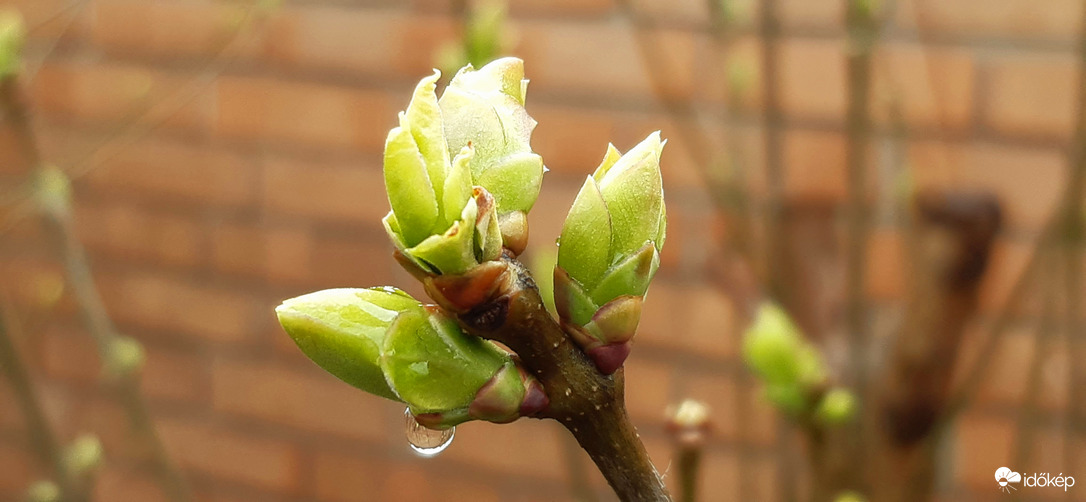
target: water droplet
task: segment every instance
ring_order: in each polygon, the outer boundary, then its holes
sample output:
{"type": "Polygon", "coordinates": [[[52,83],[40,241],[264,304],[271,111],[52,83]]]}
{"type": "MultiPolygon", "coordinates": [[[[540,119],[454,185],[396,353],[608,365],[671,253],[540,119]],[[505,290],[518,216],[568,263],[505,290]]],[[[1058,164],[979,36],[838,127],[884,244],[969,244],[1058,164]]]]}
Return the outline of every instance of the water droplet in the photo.
{"type": "Polygon", "coordinates": [[[550,169],[546,166],[543,167],[543,172],[545,173],[550,172],[550,169]]]}
{"type": "Polygon", "coordinates": [[[572,395],[572,392],[570,388],[566,388],[568,389],[565,389],[565,394],[567,397],[572,395]]]}
{"type": "Polygon", "coordinates": [[[409,409],[405,409],[405,434],[410,447],[418,456],[429,457],[435,456],[445,450],[451,443],[455,434],[455,426],[444,430],[435,430],[427,428],[419,424],[409,409]]]}

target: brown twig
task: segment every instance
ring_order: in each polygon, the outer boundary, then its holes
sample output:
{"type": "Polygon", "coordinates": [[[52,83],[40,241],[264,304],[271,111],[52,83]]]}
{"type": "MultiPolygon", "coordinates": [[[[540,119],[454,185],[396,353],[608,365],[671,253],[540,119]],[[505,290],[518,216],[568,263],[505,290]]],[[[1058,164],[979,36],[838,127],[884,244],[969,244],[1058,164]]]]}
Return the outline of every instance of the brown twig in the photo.
{"type": "MultiPolygon", "coordinates": [[[[622,501],[671,501],[670,496],[628,416],[624,401],[623,369],[605,377],[547,312],[533,280],[526,267],[506,253],[500,260],[505,270],[487,286],[490,294],[456,317],[471,334],[503,343],[517,354],[527,370],[541,382],[549,399],[549,404],[537,417],[554,419],[568,429],[592,459],[622,501]]],[[[448,305],[428,286],[428,291],[439,304],[448,305]]]]}
{"type": "MultiPolygon", "coordinates": [[[[94,283],[85,251],[78,239],[69,210],[51,205],[43,207],[42,216],[55,233],[79,310],[103,360],[108,361],[119,336],[109,317],[94,283]]],[[[169,499],[175,502],[191,501],[193,497],[186,481],[168,454],[153,425],[148,408],[140,392],[136,372],[124,374],[118,382],[118,394],[133,427],[149,448],[155,468],[169,499]]],[[[0,102],[19,144],[22,159],[39,177],[47,168],[33,132],[28,109],[21,97],[16,78],[9,78],[0,82],[0,102]]]]}
{"type": "Polygon", "coordinates": [[[1024,400],[1018,417],[1017,428],[1018,432],[1013,456],[1015,465],[1030,465],[1033,461],[1033,446],[1039,414],[1040,393],[1042,388],[1044,360],[1047,356],[1057,328],[1056,323],[1056,315],[1057,289],[1055,285],[1061,277],[1056,268],[1057,262],[1045,262],[1040,282],[1044,290],[1040,314],[1040,322],[1035,337],[1034,350],[1030,360],[1025,387],[1024,400]]]}
{"type": "Polygon", "coordinates": [[[850,34],[847,65],[848,83],[848,106],[846,118],[847,141],[846,156],[848,203],[848,233],[845,296],[846,327],[851,355],[852,382],[861,395],[866,395],[863,389],[866,385],[867,347],[869,342],[865,287],[867,244],[870,232],[870,222],[867,183],[871,121],[870,114],[872,53],[879,33],[870,2],[862,0],[852,0],[848,3],[846,22],[850,34]]]}
{"type": "Polygon", "coordinates": [[[890,350],[886,373],[878,391],[878,402],[873,404],[874,418],[880,424],[878,443],[878,483],[871,486],[873,500],[922,500],[930,496],[934,480],[934,448],[951,386],[954,365],[967,324],[975,314],[980,286],[1002,218],[998,202],[991,194],[949,193],[921,193],[916,202],[918,255],[909,276],[913,280],[903,325],[890,350]]]}
{"type": "MultiPolygon", "coordinates": [[[[1078,98],[1075,129],[1069,161],[1071,168],[1062,232],[1064,243],[1066,302],[1066,332],[1072,360],[1081,362],[1086,356],[1086,337],[1081,324],[1083,265],[1082,261],[1086,244],[1086,217],[1083,213],[1083,204],[1086,181],[1086,13],[1080,28],[1079,53],[1078,98]]],[[[1086,375],[1080,364],[1071,364],[1068,403],[1066,412],[1068,433],[1064,446],[1064,460],[1066,465],[1073,465],[1074,449],[1072,445],[1079,435],[1086,434],[1086,375]]]]}
{"type": "Polygon", "coordinates": [[[72,502],[82,502],[88,498],[82,485],[75,480],[65,463],[63,450],[43,410],[28,369],[10,333],[5,304],[0,309],[0,366],[10,383],[18,405],[23,413],[31,442],[41,462],[52,470],[65,501],[72,502]]]}

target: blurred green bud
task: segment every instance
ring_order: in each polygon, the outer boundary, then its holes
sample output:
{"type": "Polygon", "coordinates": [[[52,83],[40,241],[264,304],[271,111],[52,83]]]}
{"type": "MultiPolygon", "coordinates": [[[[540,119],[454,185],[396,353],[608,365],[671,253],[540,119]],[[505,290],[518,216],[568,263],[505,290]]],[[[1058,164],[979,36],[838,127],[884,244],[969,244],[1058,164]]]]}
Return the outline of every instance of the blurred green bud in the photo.
{"type": "Polygon", "coordinates": [[[50,480],[43,480],[34,483],[27,491],[26,498],[27,502],[60,502],[62,493],[58,485],[50,480]]]}
{"type": "Polygon", "coordinates": [[[58,215],[69,213],[71,204],[71,181],[65,172],[56,166],[48,165],[39,170],[36,179],[37,200],[41,207],[51,214],[58,215]]]}
{"type": "Polygon", "coordinates": [[[760,307],[754,321],[744,335],[742,349],[744,361],[767,385],[765,392],[766,398],[783,411],[794,415],[809,412],[813,406],[812,395],[816,389],[826,381],[828,375],[824,360],[818,350],[804,340],[799,329],[784,310],[775,304],[767,302],[760,307]]]}
{"type": "Polygon", "coordinates": [[[522,61],[507,57],[476,71],[468,67],[461,70],[447,88],[439,102],[435,92],[439,71],[420,82],[406,111],[399,115],[400,125],[391,130],[386,141],[384,160],[384,179],[392,211],[383,220],[387,233],[399,251],[416,267],[426,273],[459,275],[483,262],[496,259],[504,246],[519,254],[527,240],[526,214],[538,194],[543,169],[541,157],[531,152],[528,140],[535,123],[523,109],[524,86],[522,61]]]}
{"type": "Polygon", "coordinates": [[[807,349],[806,344],[801,337],[799,329],[791,320],[783,309],[772,303],[765,303],[759,309],[755,319],[744,335],[742,349],[744,359],[754,372],[770,385],[794,385],[799,383],[803,374],[812,375],[820,370],[821,363],[817,358],[817,353],[807,349]]]}
{"type": "Polygon", "coordinates": [[[145,361],[145,353],[142,344],[136,340],[128,337],[117,337],[110,342],[104,366],[107,374],[115,378],[120,378],[135,374],[141,369],[145,361]]]}
{"type": "Polygon", "coordinates": [[[465,27],[464,44],[464,51],[468,64],[475,66],[483,66],[501,55],[504,39],[503,28],[505,24],[507,10],[504,0],[481,0],[473,4],[465,27]]]}
{"type": "Polygon", "coordinates": [[[0,80],[10,78],[19,72],[22,60],[22,51],[25,44],[26,34],[26,29],[24,21],[20,13],[15,10],[6,8],[0,11],[0,80]]]}
{"type": "Polygon", "coordinates": [[[792,384],[769,384],[764,390],[764,395],[766,399],[781,411],[789,415],[798,416],[808,409],[808,395],[804,388],[798,385],[792,384]]]}
{"type": "Polygon", "coordinates": [[[369,393],[406,403],[422,424],[435,428],[447,427],[472,419],[502,422],[537,412],[547,402],[537,381],[519,370],[510,355],[491,342],[464,334],[455,321],[435,307],[423,305],[405,293],[393,288],[324,290],[288,300],[276,309],[280,322],[302,351],[322,368],[344,381],[369,393]]]}
{"type": "Polygon", "coordinates": [[[849,421],[854,417],[858,407],[855,396],[849,390],[842,388],[833,388],[826,393],[822,398],[815,412],[815,416],[823,423],[829,425],[836,425],[845,423],[849,421]]]}
{"type": "Polygon", "coordinates": [[[833,502],[866,502],[867,500],[863,495],[858,492],[849,490],[838,493],[833,502]]]}
{"type": "Polygon", "coordinates": [[[78,437],[65,451],[65,464],[69,471],[74,477],[83,477],[91,475],[100,465],[103,459],[104,454],[102,445],[99,439],[95,435],[86,434],[78,437]]]}
{"type": "Polygon", "coordinates": [[[857,14],[866,18],[874,17],[881,7],[879,0],[849,0],[849,7],[854,10],[857,14]]]}
{"type": "Polygon", "coordinates": [[[726,66],[726,75],[729,92],[737,103],[748,99],[750,93],[754,86],[757,76],[757,67],[754,61],[746,57],[731,59],[726,66]]]}
{"type": "Polygon", "coordinates": [[[642,300],[659,265],[659,254],[665,241],[666,215],[659,162],[664,143],[656,131],[624,155],[610,144],[602,164],[586,180],[567,216],[559,241],[558,260],[554,275],[555,304],[562,322],[604,373],[609,374],[620,366],[629,352],[628,343],[634,334],[639,320],[642,300]]]}

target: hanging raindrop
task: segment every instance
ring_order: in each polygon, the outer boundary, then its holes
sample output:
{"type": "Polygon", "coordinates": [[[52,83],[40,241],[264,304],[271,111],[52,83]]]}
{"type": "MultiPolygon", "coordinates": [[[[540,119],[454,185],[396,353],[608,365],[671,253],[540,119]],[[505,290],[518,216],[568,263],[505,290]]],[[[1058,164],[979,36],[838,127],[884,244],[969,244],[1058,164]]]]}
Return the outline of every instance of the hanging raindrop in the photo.
{"type": "Polygon", "coordinates": [[[418,456],[429,457],[435,456],[445,450],[452,442],[455,432],[455,426],[444,430],[435,430],[427,428],[418,423],[408,407],[405,411],[405,434],[410,447],[418,456]]]}

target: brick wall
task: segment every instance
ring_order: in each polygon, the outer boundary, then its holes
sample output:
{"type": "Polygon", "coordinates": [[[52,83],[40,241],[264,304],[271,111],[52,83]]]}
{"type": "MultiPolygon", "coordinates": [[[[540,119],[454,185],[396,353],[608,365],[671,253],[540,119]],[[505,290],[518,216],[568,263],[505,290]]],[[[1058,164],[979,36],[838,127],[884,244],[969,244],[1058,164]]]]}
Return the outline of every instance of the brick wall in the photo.
{"type": "MultiPolygon", "coordinates": [[[[415,282],[395,267],[378,219],[387,211],[380,171],[382,141],[419,78],[429,73],[435,48],[457,36],[458,18],[451,0],[292,0],[237,40],[238,55],[220,75],[213,56],[240,19],[239,3],[204,0],[84,0],[0,0],[21,10],[32,27],[28,86],[44,151],[61,167],[84,173],[75,180],[75,215],[109,311],[124,333],[143,341],[149,355],[142,383],[163,437],[201,496],[201,501],[566,500],[566,438],[555,424],[524,420],[504,427],[473,423],[460,427],[452,447],[434,460],[412,457],[402,435],[402,408],[351,389],[308,362],[276,324],[272,309],[281,299],[320,288],[396,284],[421,297],[415,282]],[[137,138],[124,135],[123,127],[148,110],[161,127],[137,138]]],[[[551,245],[583,176],[596,166],[609,140],[624,150],[656,128],[670,139],[663,163],[671,223],[668,245],[627,371],[628,406],[659,469],[668,469],[671,449],[660,425],[664,407],[687,396],[705,400],[714,408],[715,430],[706,458],[703,501],[773,499],[785,483],[774,453],[781,431],[742,371],[727,301],[704,277],[711,244],[721,230],[686,142],[655,96],[629,26],[612,0],[512,0],[512,21],[532,84],[528,111],[540,121],[533,144],[551,169],[532,219],[531,249],[551,245]]],[[[1075,48],[1083,4],[1072,0],[900,0],[877,52],[872,108],[877,122],[872,190],[888,196],[902,180],[893,167],[902,160],[914,185],[969,187],[997,192],[1004,203],[1010,226],[1000,240],[982,303],[987,317],[1002,303],[1063,186],[1078,83],[1075,48]],[[891,104],[899,108],[908,131],[899,143],[892,138],[891,104]]],[[[126,436],[123,410],[97,383],[99,361],[67,295],[51,301],[61,270],[51,241],[38,225],[26,220],[0,234],[0,278],[29,336],[25,342],[52,420],[66,439],[90,430],[102,436],[109,459],[97,485],[98,501],[160,501],[143,452],[126,436]]],[[[783,28],[779,56],[786,194],[840,201],[845,194],[845,43],[841,0],[778,0],[783,28]]],[[[668,54],[668,97],[693,99],[714,141],[732,137],[750,172],[752,194],[765,193],[761,76],[748,94],[728,95],[704,0],[637,0],[641,28],[668,54]]],[[[948,500],[990,500],[993,469],[1010,461],[1036,332],[1026,323],[1005,340],[980,399],[950,435],[939,479],[948,500]]],[[[1066,399],[1068,356],[1059,346],[1045,360],[1038,449],[1042,463],[1028,469],[1086,476],[1086,443],[1071,443],[1078,464],[1063,463],[1060,419],[1066,399]]],[[[0,386],[0,499],[11,500],[42,473],[34,464],[7,386],[0,386]]],[[[872,241],[868,291],[891,323],[903,288],[899,232],[890,218],[880,218],[872,241]]],[[[738,20],[728,60],[757,69],[761,43],[755,28],[760,1],[736,0],[738,20]]],[[[0,182],[9,190],[23,174],[20,166],[0,162],[0,182]]],[[[575,458],[604,494],[603,481],[578,450],[575,458]]]]}

